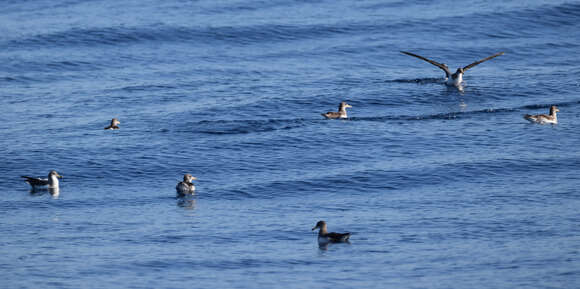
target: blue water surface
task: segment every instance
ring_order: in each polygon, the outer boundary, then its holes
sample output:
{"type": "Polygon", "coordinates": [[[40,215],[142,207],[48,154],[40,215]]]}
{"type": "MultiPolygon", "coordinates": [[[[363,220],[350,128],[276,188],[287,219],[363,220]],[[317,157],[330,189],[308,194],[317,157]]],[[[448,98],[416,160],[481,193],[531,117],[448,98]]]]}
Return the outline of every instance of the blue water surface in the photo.
{"type": "Polygon", "coordinates": [[[580,111],[580,1],[341,1],[278,1],[238,0],[220,1],[6,0],[0,10],[0,165],[3,199],[0,203],[0,279],[2,288],[580,288],[580,111]],[[500,51],[506,54],[466,71],[464,91],[442,85],[444,72],[426,62],[400,53],[403,49],[449,64],[452,70],[500,51]],[[52,168],[63,175],[59,196],[30,192],[20,175],[46,176],[52,168]],[[352,232],[351,243],[319,247],[312,228],[318,220],[326,220],[331,231],[352,232]],[[547,113],[552,104],[560,108],[558,125],[535,125],[523,120],[523,114],[547,113]],[[197,176],[197,195],[176,199],[175,186],[185,172],[197,176]],[[352,105],[347,120],[324,120],[320,113],[334,110],[342,100],[352,105]],[[114,116],[122,122],[118,131],[102,130],[114,116]]]}

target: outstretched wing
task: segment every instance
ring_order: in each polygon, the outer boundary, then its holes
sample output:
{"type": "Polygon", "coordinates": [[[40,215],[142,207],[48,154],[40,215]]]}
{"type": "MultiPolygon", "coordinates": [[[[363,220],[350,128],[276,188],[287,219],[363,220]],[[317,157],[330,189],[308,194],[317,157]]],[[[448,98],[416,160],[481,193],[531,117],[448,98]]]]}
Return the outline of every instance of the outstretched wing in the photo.
{"type": "Polygon", "coordinates": [[[443,70],[446,74],[446,77],[449,77],[451,74],[448,67],[444,64],[431,60],[416,54],[404,51],[401,51],[401,53],[418,58],[427,62],[438,67],[443,70]]]}
{"type": "Polygon", "coordinates": [[[32,186],[44,186],[49,184],[48,179],[35,178],[26,176],[21,176],[27,180],[24,180],[32,186]]]}
{"type": "Polygon", "coordinates": [[[504,52],[500,52],[495,54],[480,60],[472,63],[464,67],[463,68],[464,72],[465,71],[479,64],[496,57],[504,54],[504,52]]]}

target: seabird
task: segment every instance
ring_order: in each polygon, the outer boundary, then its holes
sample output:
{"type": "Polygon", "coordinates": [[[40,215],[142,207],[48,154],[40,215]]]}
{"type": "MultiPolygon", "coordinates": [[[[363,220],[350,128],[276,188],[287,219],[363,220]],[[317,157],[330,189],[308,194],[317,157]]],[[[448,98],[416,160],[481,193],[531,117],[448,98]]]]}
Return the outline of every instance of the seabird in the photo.
{"type": "Polygon", "coordinates": [[[63,177],[56,172],[57,171],[52,170],[48,175],[48,179],[30,177],[28,176],[21,176],[21,177],[26,179],[25,182],[27,182],[32,188],[32,190],[38,189],[47,186],[48,189],[54,189],[58,190],[59,188],[59,178],[63,177]]]}
{"type": "Polygon", "coordinates": [[[349,108],[353,107],[345,102],[341,102],[339,105],[338,112],[329,112],[321,114],[323,116],[328,119],[334,119],[343,118],[347,118],[347,115],[346,108],[349,108]]]}
{"type": "Polygon", "coordinates": [[[458,87],[462,84],[463,80],[463,74],[469,69],[479,64],[496,57],[504,54],[504,52],[500,52],[480,60],[472,63],[462,68],[458,68],[455,73],[451,73],[448,66],[443,63],[439,63],[416,54],[404,51],[401,51],[401,53],[418,58],[438,67],[444,71],[446,75],[445,78],[445,83],[450,86],[454,86],[458,87]]]}
{"type": "Polygon", "coordinates": [[[121,129],[118,126],[120,123],[117,118],[113,118],[111,121],[110,125],[104,128],[106,130],[112,130],[121,129]]]}
{"type": "Polygon", "coordinates": [[[347,242],[350,237],[350,233],[341,233],[327,232],[327,226],[325,221],[318,221],[315,227],[311,229],[313,230],[313,231],[318,228],[319,230],[318,236],[318,240],[319,244],[335,243],[342,242],[347,242]]]}
{"type": "Polygon", "coordinates": [[[192,182],[192,181],[197,179],[190,174],[185,174],[183,178],[183,181],[179,182],[176,187],[177,193],[181,195],[189,194],[193,194],[194,193],[196,188],[192,182]]]}
{"type": "Polygon", "coordinates": [[[557,116],[557,112],[559,112],[559,109],[555,106],[551,106],[549,115],[544,114],[532,115],[528,114],[524,115],[524,119],[534,123],[545,124],[556,124],[558,123],[557,116]]]}

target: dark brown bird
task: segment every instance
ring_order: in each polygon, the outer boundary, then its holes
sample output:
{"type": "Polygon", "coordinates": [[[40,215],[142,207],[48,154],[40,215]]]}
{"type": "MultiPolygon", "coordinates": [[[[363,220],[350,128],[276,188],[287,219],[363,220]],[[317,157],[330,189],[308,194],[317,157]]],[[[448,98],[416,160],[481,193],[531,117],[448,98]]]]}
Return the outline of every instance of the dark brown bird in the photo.
{"type": "Polygon", "coordinates": [[[121,124],[119,120],[117,118],[113,118],[111,121],[110,125],[104,128],[106,130],[114,130],[121,129],[117,126],[120,124],[121,124]]]}
{"type": "Polygon", "coordinates": [[[197,179],[190,174],[185,174],[183,178],[183,181],[179,182],[176,187],[176,190],[179,195],[193,194],[196,190],[195,186],[192,182],[192,181],[197,179]]]}
{"type": "Polygon", "coordinates": [[[341,102],[339,105],[338,110],[338,112],[329,112],[321,114],[323,116],[328,119],[334,119],[343,118],[347,118],[347,115],[346,108],[350,108],[353,107],[345,102],[341,102]]]}
{"type": "Polygon", "coordinates": [[[349,239],[351,234],[347,232],[348,233],[342,233],[328,232],[327,230],[327,226],[325,222],[326,221],[318,221],[316,225],[312,230],[319,229],[318,238],[318,240],[319,244],[334,243],[343,242],[347,242],[349,239]]]}

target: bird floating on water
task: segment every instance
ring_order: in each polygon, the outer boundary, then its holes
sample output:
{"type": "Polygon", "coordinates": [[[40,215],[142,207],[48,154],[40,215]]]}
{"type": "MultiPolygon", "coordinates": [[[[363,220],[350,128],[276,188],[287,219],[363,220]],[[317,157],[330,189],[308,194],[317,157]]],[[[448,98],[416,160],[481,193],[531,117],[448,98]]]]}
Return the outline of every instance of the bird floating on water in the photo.
{"type": "Polygon", "coordinates": [[[25,182],[26,182],[31,186],[32,190],[41,189],[45,187],[49,189],[58,190],[59,188],[59,178],[63,177],[56,172],[57,171],[51,170],[48,175],[48,179],[25,176],[20,177],[25,178],[25,182]]]}
{"type": "Polygon", "coordinates": [[[524,119],[534,123],[545,124],[556,124],[558,123],[557,116],[557,112],[559,112],[559,110],[557,106],[551,106],[549,115],[545,114],[541,114],[533,115],[528,114],[524,115],[524,119]]]}
{"type": "Polygon", "coordinates": [[[346,108],[349,108],[353,107],[345,102],[341,102],[339,105],[338,112],[329,112],[321,114],[323,116],[328,119],[334,119],[343,118],[347,118],[347,115],[346,108]]]}
{"type": "Polygon", "coordinates": [[[189,174],[185,174],[182,181],[177,184],[176,189],[177,193],[181,195],[192,194],[194,193],[196,189],[192,181],[198,179],[189,174]]]}
{"type": "Polygon", "coordinates": [[[327,226],[325,221],[318,221],[315,227],[312,228],[313,231],[318,228],[319,229],[318,238],[318,243],[320,244],[335,243],[344,242],[348,242],[349,239],[351,234],[347,232],[348,233],[342,233],[328,232],[327,230],[327,226]]]}
{"type": "Polygon", "coordinates": [[[116,118],[113,118],[111,121],[110,125],[104,128],[106,130],[114,130],[121,129],[117,126],[122,123],[116,118]]]}
{"type": "Polygon", "coordinates": [[[451,73],[448,66],[446,64],[437,62],[426,58],[422,56],[409,52],[401,51],[401,53],[418,58],[436,66],[441,69],[445,72],[445,83],[446,85],[459,87],[463,81],[463,74],[469,69],[479,64],[496,57],[504,54],[504,52],[497,53],[485,58],[472,63],[464,67],[459,67],[455,73],[451,73]]]}

